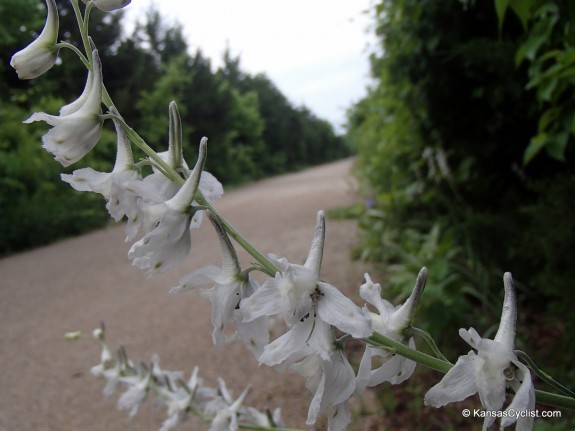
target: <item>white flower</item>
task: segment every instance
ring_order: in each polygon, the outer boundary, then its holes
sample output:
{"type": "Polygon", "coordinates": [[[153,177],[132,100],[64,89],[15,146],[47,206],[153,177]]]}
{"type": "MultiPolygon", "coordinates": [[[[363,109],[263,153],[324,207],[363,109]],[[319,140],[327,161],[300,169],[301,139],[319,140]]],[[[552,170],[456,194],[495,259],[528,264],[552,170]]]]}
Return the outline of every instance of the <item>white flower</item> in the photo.
{"type": "Polygon", "coordinates": [[[212,309],[213,341],[215,345],[223,345],[226,340],[225,334],[230,324],[235,324],[237,334],[242,341],[257,357],[269,341],[268,320],[265,316],[260,317],[249,322],[243,322],[241,312],[242,302],[256,291],[257,284],[249,278],[249,274],[241,274],[238,258],[234,248],[228,236],[215,217],[208,213],[208,215],[217,233],[220,241],[222,252],[222,267],[206,266],[185,275],[181,280],[179,285],[171,290],[172,293],[184,292],[205,284],[213,284],[211,288],[201,290],[201,294],[212,302],[212,309]]]}
{"type": "Polygon", "coordinates": [[[107,396],[113,393],[121,375],[121,371],[120,361],[113,363],[113,359],[112,354],[104,340],[104,332],[102,328],[98,328],[93,331],[93,335],[99,342],[101,346],[100,362],[98,365],[91,367],[91,373],[96,376],[103,377],[108,381],[104,389],[103,393],[107,396]]]}
{"type": "Polygon", "coordinates": [[[345,431],[351,419],[347,404],[347,400],[353,395],[356,383],[354,371],[349,362],[340,350],[335,350],[329,360],[324,360],[316,355],[311,355],[290,367],[306,378],[306,386],[310,391],[315,393],[308,411],[307,425],[315,424],[318,415],[328,410],[328,431],[345,431]]]}
{"type": "Polygon", "coordinates": [[[252,407],[247,407],[248,413],[249,414],[248,421],[261,427],[270,428],[284,427],[285,425],[281,416],[281,409],[277,408],[271,413],[268,409],[265,414],[252,407]]]}
{"type": "Polygon", "coordinates": [[[101,10],[106,12],[110,12],[115,10],[120,9],[130,4],[132,0],[91,0],[96,7],[101,10]]]}
{"type": "Polygon", "coordinates": [[[59,20],[57,8],[55,0],[46,0],[47,8],[47,18],[45,26],[38,38],[22,50],[13,55],[11,59],[10,64],[17,72],[19,79],[33,79],[43,74],[47,71],[55,64],[59,50],[56,45],[58,36],[59,20]]]}
{"type": "Polygon", "coordinates": [[[101,109],[102,78],[100,61],[97,50],[93,50],[93,72],[89,73],[86,87],[90,89],[80,96],[81,103],[74,102],[61,110],[66,113],[59,116],[55,116],[44,113],[35,113],[23,122],[28,123],[36,121],[44,121],[54,127],[42,137],[44,148],[53,154],[57,160],[64,166],[68,166],[76,162],[86,155],[98,142],[102,127],[102,122],[100,118],[101,109]]]}
{"type": "Polygon", "coordinates": [[[234,401],[223,380],[224,379],[219,378],[219,397],[206,407],[206,413],[213,416],[209,431],[236,431],[238,428],[238,417],[242,408],[242,404],[250,389],[249,385],[235,401],[234,401]]]}
{"type": "Polygon", "coordinates": [[[318,354],[321,359],[327,360],[331,357],[333,340],[332,325],[356,338],[368,337],[372,332],[366,319],[356,305],[333,286],[327,283],[320,281],[319,277],[325,236],[325,222],[323,212],[318,213],[316,228],[309,255],[303,266],[291,264],[284,259],[278,260],[274,262],[279,270],[275,277],[266,281],[261,288],[243,302],[242,311],[245,321],[251,321],[261,316],[281,314],[289,328],[287,332],[266,346],[258,361],[269,365],[277,365],[285,362],[293,363],[312,353],[318,354]]]}
{"type": "Polygon", "coordinates": [[[132,417],[136,415],[140,406],[144,401],[148,393],[151,381],[151,374],[147,373],[144,377],[140,376],[132,376],[119,378],[121,381],[129,386],[127,390],[119,398],[117,402],[117,408],[120,410],[129,410],[129,416],[132,417]]]}
{"type": "MultiPolygon", "coordinates": [[[[137,231],[141,226],[147,234],[157,226],[159,214],[156,206],[173,198],[180,188],[177,184],[172,181],[152,162],[153,173],[149,175],[141,181],[135,181],[131,183],[130,188],[134,194],[140,197],[138,204],[145,216],[140,218],[134,230],[137,231]]],[[[169,108],[169,142],[168,151],[156,153],[163,161],[186,178],[190,177],[192,173],[183,157],[181,129],[181,122],[176,103],[172,101],[169,108]]],[[[223,196],[223,188],[221,184],[211,173],[205,171],[201,173],[198,189],[207,202],[212,203],[223,196]]],[[[198,210],[193,213],[189,228],[196,228],[200,226],[203,219],[203,210],[198,210]]],[[[202,138],[203,141],[208,139],[202,138]]],[[[197,204],[194,200],[193,204],[197,204]]]]}
{"type": "Polygon", "coordinates": [[[174,384],[178,381],[183,378],[183,372],[179,371],[175,371],[165,370],[160,367],[160,357],[155,353],[152,357],[150,371],[153,377],[158,381],[164,382],[168,381],[170,384],[174,384]]]}
{"type": "Polygon", "coordinates": [[[163,423],[159,431],[167,431],[172,428],[185,422],[192,407],[197,408],[201,410],[205,404],[206,398],[212,398],[216,395],[215,390],[208,388],[202,386],[202,381],[198,376],[199,368],[195,366],[189,380],[186,384],[182,384],[177,390],[169,390],[164,387],[159,389],[161,395],[165,400],[168,411],[168,417],[163,423]]]}
{"type": "Polygon", "coordinates": [[[198,160],[190,176],[172,198],[164,202],[153,205],[146,205],[143,209],[147,225],[154,226],[142,239],[131,246],[128,255],[134,265],[149,271],[145,274],[149,277],[158,273],[165,273],[182,262],[189,253],[191,246],[190,228],[196,227],[193,217],[196,212],[192,205],[200,182],[200,177],[205,162],[206,154],[207,139],[201,140],[198,160]]]}
{"type": "Polygon", "coordinates": [[[109,173],[98,172],[91,168],[83,168],[75,171],[71,174],[61,174],[62,180],[69,183],[74,189],[81,191],[89,191],[101,194],[107,200],[106,207],[111,217],[118,223],[125,215],[128,220],[126,230],[126,240],[132,239],[136,234],[139,228],[139,220],[143,217],[142,212],[137,202],[139,198],[131,188],[132,184],[141,178],[138,170],[133,168],[133,157],[128,140],[119,121],[114,119],[117,135],[117,157],[113,171],[109,173]]]}
{"type": "MultiPolygon", "coordinates": [[[[470,351],[467,355],[461,356],[440,382],[430,389],[425,396],[425,404],[437,407],[462,400],[478,392],[483,407],[490,411],[501,411],[506,397],[506,387],[511,386],[515,391],[515,396],[505,412],[516,412],[534,409],[535,395],[530,373],[527,367],[519,361],[514,351],[516,308],[516,301],[511,273],[504,273],[505,296],[502,315],[498,331],[494,340],[481,338],[474,328],[459,330],[460,336],[478,352],[470,351]]],[[[518,419],[512,415],[505,415],[501,421],[501,429],[517,421],[516,430],[521,431],[532,430],[533,418],[526,414],[518,419]]],[[[483,430],[487,429],[495,421],[496,415],[487,415],[484,421],[483,430]]]]}
{"type": "MultiPolygon", "coordinates": [[[[415,350],[415,343],[413,338],[407,339],[405,332],[409,327],[425,285],[427,270],[423,267],[417,278],[415,286],[410,296],[403,305],[395,307],[381,296],[381,284],[374,284],[369,275],[365,274],[366,282],[360,288],[360,297],[377,308],[378,313],[373,313],[365,305],[364,312],[369,319],[373,330],[394,340],[407,345],[415,350]]],[[[356,392],[360,393],[368,386],[375,386],[384,382],[388,381],[392,384],[398,384],[409,378],[415,369],[416,363],[399,355],[395,355],[387,351],[367,346],[360,364],[356,392]],[[372,357],[380,357],[381,365],[375,369],[371,370],[372,357]]]]}
{"type": "Polygon", "coordinates": [[[124,369],[119,361],[117,361],[111,366],[105,362],[101,362],[101,363],[91,368],[91,372],[94,376],[106,378],[107,382],[103,390],[103,394],[107,396],[111,395],[115,390],[118,385],[123,374],[124,369]]]}

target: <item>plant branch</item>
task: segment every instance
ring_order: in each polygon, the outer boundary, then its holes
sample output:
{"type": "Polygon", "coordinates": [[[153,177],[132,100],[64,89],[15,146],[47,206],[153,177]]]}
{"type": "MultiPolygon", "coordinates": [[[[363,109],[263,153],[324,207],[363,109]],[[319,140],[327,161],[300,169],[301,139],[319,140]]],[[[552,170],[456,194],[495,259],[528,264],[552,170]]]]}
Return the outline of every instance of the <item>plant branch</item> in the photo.
{"type": "MultiPolygon", "coordinates": [[[[451,363],[412,349],[405,345],[374,331],[370,337],[363,340],[372,346],[381,348],[417,362],[417,363],[445,374],[454,366],[451,363]]],[[[556,394],[540,390],[535,390],[536,402],[553,407],[563,408],[571,410],[575,410],[575,397],[556,394]]]]}

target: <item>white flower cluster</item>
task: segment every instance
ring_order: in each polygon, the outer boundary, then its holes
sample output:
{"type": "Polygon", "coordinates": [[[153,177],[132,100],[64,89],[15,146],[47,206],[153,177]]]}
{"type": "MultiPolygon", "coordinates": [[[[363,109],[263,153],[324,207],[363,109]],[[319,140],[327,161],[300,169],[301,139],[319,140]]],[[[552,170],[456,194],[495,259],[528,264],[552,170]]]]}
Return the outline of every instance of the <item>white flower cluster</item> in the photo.
{"type": "MultiPolygon", "coordinates": [[[[366,350],[368,361],[363,361],[362,375],[357,377],[336,337],[337,332],[359,339],[369,337],[375,327],[403,343],[403,333],[409,325],[416,300],[410,301],[398,312],[393,309],[380,309],[379,315],[361,309],[335,287],[321,280],[320,273],[325,235],[325,215],[320,210],[309,254],[304,265],[291,264],[284,258],[270,257],[277,270],[275,276],[268,279],[260,286],[241,270],[236,253],[229,239],[215,217],[210,216],[222,243],[223,267],[203,267],[183,277],[180,284],[172,292],[187,291],[203,284],[211,284],[200,292],[212,302],[213,339],[215,344],[223,343],[225,329],[232,333],[231,338],[238,337],[254,353],[260,364],[282,368],[289,367],[302,375],[309,390],[314,393],[308,412],[307,425],[314,425],[319,414],[327,412],[329,416],[328,426],[330,430],[346,430],[351,418],[346,401],[355,393],[360,393],[368,384],[372,386],[387,380],[395,384],[396,373],[392,370],[388,378],[370,379],[371,367],[371,347],[366,350]],[[279,317],[285,324],[285,332],[270,342],[269,316],[279,317]],[[395,326],[387,325],[388,321],[393,321],[395,326]],[[403,320],[393,316],[399,313],[403,320]],[[355,384],[358,378],[362,384],[355,384]]],[[[401,363],[400,369],[405,373],[403,380],[411,375],[416,364],[411,361],[393,361],[388,364],[401,363]]],[[[424,269],[414,295],[418,297],[422,292],[425,279],[424,269]]],[[[380,304],[368,294],[365,299],[380,304]]],[[[368,283],[362,287],[373,284],[367,274],[368,283]]]]}
{"type": "MultiPolygon", "coordinates": [[[[126,220],[126,241],[134,241],[128,253],[129,258],[149,276],[169,271],[184,261],[192,247],[191,229],[198,227],[206,213],[218,236],[222,252],[222,265],[202,267],[184,276],[171,292],[176,293],[198,289],[212,304],[213,343],[219,346],[232,339],[240,339],[261,364],[281,368],[289,367],[303,376],[312,395],[306,424],[313,425],[321,413],[328,413],[328,430],[346,430],[351,420],[348,401],[353,395],[384,382],[399,384],[411,376],[418,360],[427,355],[416,351],[411,329],[411,323],[426,282],[426,268],[420,271],[411,296],[397,308],[382,298],[380,285],[373,282],[368,273],[359,289],[361,298],[367,303],[362,309],[320,276],[325,236],[324,212],[319,211],[309,253],[302,266],[274,256],[265,257],[239,235],[211,205],[224,194],[222,186],[214,176],[203,170],[207,152],[207,138],[201,139],[197,163],[190,169],[183,158],[181,124],[176,104],[172,102],[169,108],[168,151],[157,154],[125,123],[104,90],[101,62],[96,48],[82,58],[89,67],[85,88],[77,100],[63,107],[58,116],[35,112],[26,122],[44,121],[53,127],[43,137],[43,145],[65,167],[84,157],[98,142],[103,122],[111,118],[117,131],[117,155],[113,172],[106,173],[83,167],[61,178],[77,190],[99,193],[107,200],[107,208],[114,221],[126,220]],[[367,341],[365,351],[356,374],[346,355],[344,343],[351,338],[367,341]],[[242,269],[230,236],[256,259],[257,265],[242,269]],[[148,155],[148,159],[138,164],[134,162],[131,144],[135,144],[148,155]],[[271,341],[270,323],[274,319],[282,323],[283,333],[271,341]],[[260,285],[249,276],[255,269],[269,277],[260,285]],[[103,101],[109,111],[102,115],[103,101]],[[147,176],[144,166],[152,166],[147,176]]],[[[92,368],[93,373],[106,379],[105,394],[111,394],[119,385],[127,388],[118,401],[118,407],[134,415],[149,393],[154,392],[168,409],[168,416],[160,431],[165,431],[185,421],[190,413],[210,418],[211,430],[236,430],[241,422],[256,424],[262,429],[282,426],[279,409],[272,416],[242,405],[249,389],[234,399],[221,379],[218,390],[204,386],[195,368],[188,382],[183,382],[181,374],[162,370],[156,357],[149,366],[136,367],[122,351],[116,361],[105,343],[102,329],[93,333],[102,345],[100,364],[92,368]]],[[[514,352],[516,303],[511,274],[504,275],[505,297],[499,330],[493,340],[483,338],[472,328],[458,333],[474,349],[453,364],[433,357],[449,369],[445,377],[425,395],[425,404],[437,407],[478,394],[484,408],[491,411],[503,409],[509,388],[516,394],[507,409],[532,410],[536,399],[530,372],[514,352]]],[[[58,15],[54,0],[46,0],[48,7],[47,24],[37,40],[13,56],[11,63],[22,79],[32,79],[47,71],[54,63],[57,52],[58,15]]],[[[130,0],[88,0],[86,8],[95,7],[108,11],[124,7],[130,0]]],[[[517,422],[517,430],[531,430],[533,417],[514,418],[508,414],[501,422],[502,428],[517,422]]],[[[494,417],[485,418],[483,430],[492,425],[494,417]]],[[[73,7],[78,8],[78,0],[72,0],[73,7]]]]}
{"type": "Polygon", "coordinates": [[[140,407],[152,393],[155,399],[167,409],[167,416],[159,431],[167,431],[186,422],[190,415],[199,416],[211,424],[209,431],[236,431],[241,423],[264,428],[275,428],[283,426],[280,408],[263,413],[252,407],[244,406],[244,401],[249,391],[249,387],[245,389],[239,397],[234,399],[223,379],[219,379],[218,389],[205,386],[199,375],[199,368],[195,367],[187,381],[183,381],[183,373],[165,370],[160,367],[158,356],[154,355],[149,365],[144,364],[138,367],[130,360],[122,347],[119,351],[118,356],[115,360],[105,341],[103,328],[97,328],[93,334],[101,345],[101,362],[91,369],[92,374],[106,379],[107,383],[103,392],[107,397],[120,388],[124,390],[118,399],[117,404],[118,409],[128,411],[130,416],[136,415],[140,407]]]}

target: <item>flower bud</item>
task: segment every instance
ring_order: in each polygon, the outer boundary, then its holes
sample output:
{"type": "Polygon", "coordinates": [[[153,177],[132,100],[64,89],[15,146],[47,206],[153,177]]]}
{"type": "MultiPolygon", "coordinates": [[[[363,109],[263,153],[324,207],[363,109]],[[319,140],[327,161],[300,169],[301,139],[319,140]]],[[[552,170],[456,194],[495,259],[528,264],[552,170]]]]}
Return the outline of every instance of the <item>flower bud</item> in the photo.
{"type": "Polygon", "coordinates": [[[33,79],[39,77],[51,68],[55,64],[59,49],[56,45],[58,35],[59,21],[57,8],[55,0],[46,0],[48,12],[45,26],[39,37],[26,47],[12,56],[10,64],[16,71],[20,79],[33,79]]]}
{"type": "Polygon", "coordinates": [[[115,10],[120,9],[130,4],[132,0],[92,0],[93,4],[99,9],[106,12],[110,12],[115,10]]]}

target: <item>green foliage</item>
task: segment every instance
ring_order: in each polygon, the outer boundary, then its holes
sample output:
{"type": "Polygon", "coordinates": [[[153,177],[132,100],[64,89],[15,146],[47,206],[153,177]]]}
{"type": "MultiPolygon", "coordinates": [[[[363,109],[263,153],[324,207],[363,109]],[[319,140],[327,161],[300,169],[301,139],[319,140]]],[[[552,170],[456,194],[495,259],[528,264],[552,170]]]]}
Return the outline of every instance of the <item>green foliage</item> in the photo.
{"type": "MultiPolygon", "coordinates": [[[[49,243],[66,236],[75,235],[103,225],[108,217],[101,201],[98,197],[87,194],[74,193],[67,184],[59,180],[61,168],[41,146],[41,129],[37,127],[22,127],[21,121],[29,114],[23,110],[0,102],[0,116],[3,120],[3,125],[0,129],[0,226],[0,255],[31,247],[49,243]]],[[[41,104],[59,106],[63,101],[44,99],[41,104]]]]}
{"type": "MultiPolygon", "coordinates": [[[[568,262],[574,259],[573,241],[574,164],[568,143],[572,122],[570,87],[572,80],[568,40],[574,22],[566,6],[549,32],[526,50],[535,62],[516,64],[517,51],[526,44],[525,29],[533,24],[522,2],[423,2],[415,0],[383,0],[374,5],[375,30],[381,44],[372,58],[372,72],[375,82],[368,95],[350,110],[347,139],[358,151],[357,173],[366,202],[359,218],[364,241],[357,257],[385,263],[383,273],[392,292],[405,296],[412,287],[420,266],[428,266],[430,279],[420,307],[433,335],[438,337],[450,329],[446,341],[456,348],[453,328],[474,326],[483,334],[489,334],[498,318],[503,286],[501,279],[505,271],[512,272],[520,291],[519,331],[528,348],[539,349],[544,345],[531,342],[541,338],[533,328],[534,314],[554,328],[575,328],[574,305],[566,292],[574,274],[568,262]],[[555,157],[533,157],[527,166],[523,163],[532,138],[555,157]],[[508,7],[516,11],[502,25],[499,19],[508,7]],[[547,135],[544,141],[537,141],[543,123],[547,135]],[[534,74],[536,59],[541,59],[538,73],[534,74]],[[548,113],[549,109],[560,109],[554,114],[548,113]]],[[[567,351],[573,340],[567,330],[545,333],[553,351],[567,351]]],[[[575,358],[551,353],[545,364],[562,370],[573,366],[575,358]]]]}
{"type": "Polygon", "coordinates": [[[508,7],[519,17],[526,31],[526,37],[522,44],[518,47],[515,58],[518,65],[526,60],[530,63],[528,71],[529,81],[526,88],[536,90],[537,99],[543,110],[538,122],[538,132],[531,140],[524,154],[524,163],[528,163],[544,149],[549,156],[561,161],[565,160],[568,143],[575,139],[575,102],[572,96],[575,86],[575,7],[572,2],[562,2],[554,0],[530,0],[509,2],[497,0],[499,25],[502,26],[508,7]]]}
{"type": "MultiPolygon", "coordinates": [[[[224,67],[214,71],[209,60],[199,51],[191,55],[180,24],[167,24],[157,10],[151,8],[142,22],[137,23],[131,35],[124,35],[122,24],[123,10],[108,14],[93,8],[90,19],[90,35],[97,45],[103,64],[103,77],[108,91],[125,120],[156,150],[165,151],[168,139],[168,105],[173,100],[177,101],[183,124],[184,154],[189,163],[194,162],[201,137],[209,137],[208,169],[228,186],[332,160],[350,154],[341,136],[336,136],[330,124],[316,117],[304,107],[294,107],[265,75],[250,76],[240,69],[240,58],[224,53],[224,67]]],[[[61,168],[41,147],[41,137],[48,129],[45,124],[21,125],[22,120],[36,110],[56,114],[61,106],[76,99],[83,89],[87,72],[71,50],[60,49],[59,62],[41,78],[21,82],[9,64],[11,56],[31,42],[43,28],[45,13],[43,2],[36,0],[7,0],[0,3],[0,91],[4,97],[0,108],[3,120],[0,126],[0,186],[2,190],[0,221],[6,227],[0,237],[0,253],[4,254],[41,244],[102,225],[106,220],[104,206],[100,197],[77,193],[59,179],[61,168]],[[42,96],[45,94],[58,94],[58,100],[42,96]]],[[[115,155],[115,139],[110,129],[105,129],[102,139],[86,159],[95,170],[110,171],[115,155]]],[[[56,0],[60,16],[59,39],[83,48],[70,0],[56,0]]],[[[66,172],[85,166],[82,161],[66,172]]]]}

